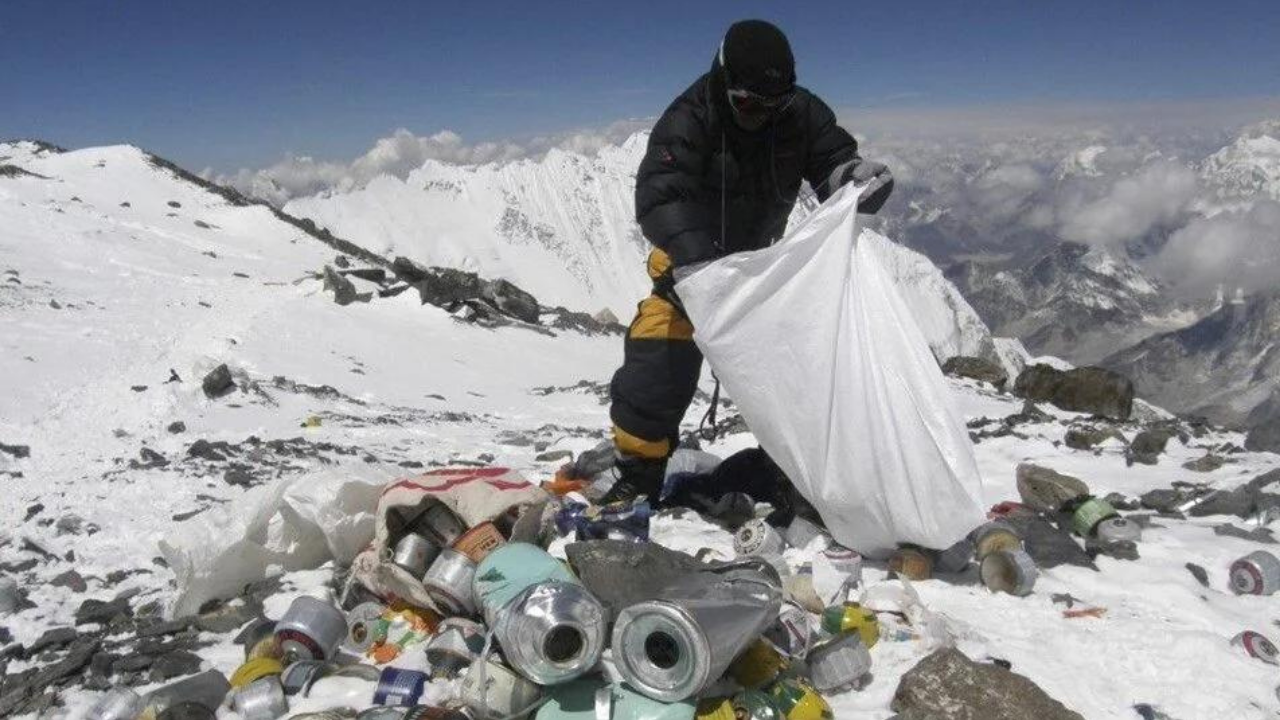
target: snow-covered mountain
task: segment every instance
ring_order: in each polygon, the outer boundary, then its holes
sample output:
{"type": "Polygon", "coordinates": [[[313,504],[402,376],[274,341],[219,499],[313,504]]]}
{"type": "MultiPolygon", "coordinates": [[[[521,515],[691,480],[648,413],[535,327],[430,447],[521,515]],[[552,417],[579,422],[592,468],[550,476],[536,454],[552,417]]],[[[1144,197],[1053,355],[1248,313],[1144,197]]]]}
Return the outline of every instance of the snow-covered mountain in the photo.
{"type": "Polygon", "coordinates": [[[1105,359],[1103,364],[1128,375],[1134,380],[1140,395],[1172,410],[1200,414],[1218,422],[1239,424],[1266,419],[1249,415],[1280,387],[1280,291],[1246,297],[1243,302],[1228,302],[1192,326],[1151,337],[1105,359]]]}
{"type": "MultiPolygon", "coordinates": [[[[1245,129],[1233,142],[1206,158],[1200,168],[1200,175],[1216,203],[1230,206],[1263,198],[1269,198],[1280,201],[1280,119],[1257,124],[1245,129]]],[[[1213,211],[1211,204],[1206,210],[1213,211]]]]}

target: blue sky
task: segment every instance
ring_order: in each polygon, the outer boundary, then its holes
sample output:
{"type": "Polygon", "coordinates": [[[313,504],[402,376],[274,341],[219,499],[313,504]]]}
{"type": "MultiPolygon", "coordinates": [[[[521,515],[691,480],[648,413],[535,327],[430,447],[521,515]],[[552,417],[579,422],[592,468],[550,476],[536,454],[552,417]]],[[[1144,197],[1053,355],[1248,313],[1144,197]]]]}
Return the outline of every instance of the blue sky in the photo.
{"type": "Polygon", "coordinates": [[[197,170],[262,166],[290,153],[349,160],[398,127],[424,135],[448,128],[470,141],[531,136],[658,114],[675,94],[706,68],[723,29],[734,19],[755,16],[777,21],[793,40],[801,81],[839,107],[949,108],[990,104],[1084,103],[1280,96],[1280,13],[1275,0],[1074,2],[721,2],[350,2],[94,0],[4,0],[0,5],[0,138],[38,137],[71,147],[122,142],[139,144],[197,170]]]}

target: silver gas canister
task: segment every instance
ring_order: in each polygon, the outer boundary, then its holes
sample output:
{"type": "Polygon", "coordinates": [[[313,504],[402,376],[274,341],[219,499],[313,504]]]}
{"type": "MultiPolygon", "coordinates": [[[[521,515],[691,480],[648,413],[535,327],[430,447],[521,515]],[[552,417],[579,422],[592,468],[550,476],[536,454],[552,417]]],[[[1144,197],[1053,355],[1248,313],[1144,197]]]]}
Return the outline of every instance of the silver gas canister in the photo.
{"type": "Polygon", "coordinates": [[[343,646],[348,652],[357,655],[363,655],[379,640],[385,635],[387,623],[382,617],[388,608],[379,602],[368,602],[355,607],[347,613],[347,633],[343,646]]]}
{"type": "Polygon", "coordinates": [[[758,556],[768,558],[777,557],[781,555],[786,546],[786,542],[780,533],[773,527],[761,519],[754,519],[744,524],[734,535],[734,549],[738,556],[758,556]]]}
{"type": "Polygon", "coordinates": [[[1022,550],[1000,550],[987,554],[982,561],[980,574],[984,585],[994,592],[1003,592],[1018,596],[1030,595],[1038,577],[1038,569],[1030,556],[1022,550]]]}
{"type": "Polygon", "coordinates": [[[483,662],[477,661],[469,668],[462,681],[459,698],[477,720],[519,719],[528,715],[542,695],[542,688],[492,659],[483,662]]]}
{"type": "Polygon", "coordinates": [[[305,595],[296,598],[276,625],[275,634],[286,661],[301,659],[326,660],[333,657],[339,645],[346,638],[348,629],[345,614],[325,601],[305,595]]]}
{"type": "Polygon", "coordinates": [[[1243,631],[1235,636],[1231,641],[1232,645],[1241,648],[1252,657],[1273,665],[1280,665],[1280,652],[1270,640],[1258,632],[1252,631],[1243,631]]]}
{"type": "Polygon", "coordinates": [[[825,695],[840,692],[857,687],[871,670],[872,660],[869,651],[863,643],[858,633],[851,632],[841,634],[812,648],[807,657],[812,687],[825,695]]]}
{"type": "Polygon", "coordinates": [[[144,699],[134,691],[128,688],[113,688],[105,693],[101,698],[90,707],[85,716],[86,720],[134,720],[141,714],[145,707],[144,699]]]}
{"type": "Polygon", "coordinates": [[[607,644],[607,614],[601,603],[583,586],[577,582],[547,581],[529,587],[497,613],[493,629],[508,665],[539,685],[556,685],[576,678],[595,668],[607,644]]]}
{"type": "Polygon", "coordinates": [[[846,585],[851,586],[861,585],[862,580],[863,557],[857,551],[837,545],[832,545],[823,552],[824,557],[838,573],[846,576],[846,585]]]}
{"type": "Polygon", "coordinates": [[[1128,542],[1138,542],[1141,538],[1141,529],[1138,524],[1122,517],[1116,516],[1099,522],[1095,530],[1096,538],[1105,543],[1128,542]]]}
{"type": "Polygon", "coordinates": [[[428,570],[423,579],[423,585],[430,596],[443,611],[456,615],[465,615],[470,616],[476,614],[477,608],[473,585],[477,565],[465,555],[451,548],[445,548],[428,570]]]}
{"type": "Polygon", "coordinates": [[[237,690],[232,697],[232,708],[246,720],[274,720],[288,712],[289,707],[282,688],[277,678],[273,676],[259,679],[237,690]]]}
{"type": "Polygon", "coordinates": [[[414,526],[417,531],[433,541],[439,547],[446,548],[450,546],[467,531],[467,526],[455,512],[441,502],[433,502],[423,513],[416,522],[414,526]]]}
{"type": "Polygon", "coordinates": [[[813,615],[799,605],[788,602],[783,605],[777,618],[764,632],[764,638],[786,657],[793,659],[803,659],[813,645],[818,628],[818,624],[813,615]]]}
{"type": "Polygon", "coordinates": [[[742,566],[711,572],[692,573],[662,587],[656,594],[662,599],[638,603],[623,610],[616,621],[612,638],[613,657],[620,674],[635,690],[648,697],[664,702],[676,702],[693,697],[723,675],[730,663],[778,617],[782,601],[782,593],[776,574],[763,568],[742,566]]]}
{"type": "Polygon", "coordinates": [[[425,654],[433,677],[453,677],[472,664],[482,654],[485,641],[485,628],[477,622],[463,618],[454,617],[443,620],[437,628],[435,633],[426,641],[425,654]]]}
{"type": "Polygon", "coordinates": [[[405,535],[396,543],[391,561],[415,577],[421,577],[439,554],[441,550],[440,546],[433,543],[424,536],[414,533],[410,533],[405,535]]]}
{"type": "Polygon", "coordinates": [[[1007,522],[996,520],[984,524],[976,529],[970,534],[970,539],[974,542],[976,559],[980,562],[990,553],[1001,550],[1019,550],[1023,549],[1022,541],[1016,529],[1007,522]]]}
{"type": "Polygon", "coordinates": [[[1273,595],[1280,587],[1280,559],[1267,551],[1256,551],[1233,562],[1230,568],[1230,582],[1232,589],[1236,594],[1265,595],[1273,595]]]}
{"type": "Polygon", "coordinates": [[[826,531],[815,523],[797,515],[784,531],[783,537],[787,545],[795,548],[804,549],[814,540],[826,536],[826,531]]]}

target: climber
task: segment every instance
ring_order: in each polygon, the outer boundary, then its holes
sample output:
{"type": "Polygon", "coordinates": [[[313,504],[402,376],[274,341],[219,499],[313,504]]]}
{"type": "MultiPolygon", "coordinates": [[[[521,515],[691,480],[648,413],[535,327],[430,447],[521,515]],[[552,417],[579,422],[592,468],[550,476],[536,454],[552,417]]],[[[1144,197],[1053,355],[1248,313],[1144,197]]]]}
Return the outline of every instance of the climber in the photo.
{"type": "Polygon", "coordinates": [[[655,125],[636,179],[636,211],[641,230],[653,246],[646,268],[653,281],[652,294],[640,303],[625,340],[625,359],[611,383],[611,412],[617,456],[617,481],[604,499],[608,502],[646,495],[655,500],[663,479],[666,462],[678,442],[679,425],[694,396],[703,358],[692,340],[693,328],[674,291],[674,283],[704,263],[731,253],[767,247],[782,236],[804,180],[821,201],[847,182],[866,186],[858,211],[876,213],[892,191],[893,179],[885,165],[861,159],[855,139],[837,124],[831,108],[796,82],[795,63],[789,43],[780,28],[762,20],[744,20],[729,27],[709,70],[673,101],[655,125]]]}

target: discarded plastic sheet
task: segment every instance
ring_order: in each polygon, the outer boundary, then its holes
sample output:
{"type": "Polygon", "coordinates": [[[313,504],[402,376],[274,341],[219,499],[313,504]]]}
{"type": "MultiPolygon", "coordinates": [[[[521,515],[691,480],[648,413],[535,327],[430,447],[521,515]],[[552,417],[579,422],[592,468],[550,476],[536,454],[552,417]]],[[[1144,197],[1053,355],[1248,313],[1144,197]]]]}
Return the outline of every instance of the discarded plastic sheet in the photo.
{"type": "Polygon", "coordinates": [[[981,481],[966,426],[951,402],[950,390],[924,336],[874,250],[875,238],[858,232],[855,210],[860,189],[846,186],[772,247],[734,254],[712,262],[678,283],[676,290],[696,329],[694,338],[763,447],[820,514],[836,542],[875,557],[886,557],[903,541],[934,548],[948,548],[985,520],[981,481]],[[760,337],[787,338],[785,343],[761,343],[760,337]]]}

